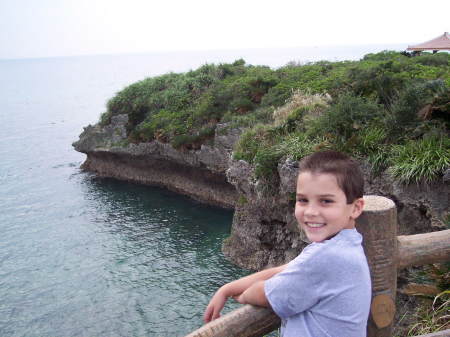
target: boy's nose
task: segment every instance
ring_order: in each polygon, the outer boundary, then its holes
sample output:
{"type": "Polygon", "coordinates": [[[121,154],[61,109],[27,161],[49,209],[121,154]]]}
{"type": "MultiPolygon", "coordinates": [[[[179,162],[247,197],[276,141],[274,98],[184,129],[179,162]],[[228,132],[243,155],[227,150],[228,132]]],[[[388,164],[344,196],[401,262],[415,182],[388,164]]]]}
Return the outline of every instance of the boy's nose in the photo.
{"type": "Polygon", "coordinates": [[[314,216],[318,215],[318,210],[316,206],[309,203],[305,210],[304,214],[308,216],[314,216]]]}

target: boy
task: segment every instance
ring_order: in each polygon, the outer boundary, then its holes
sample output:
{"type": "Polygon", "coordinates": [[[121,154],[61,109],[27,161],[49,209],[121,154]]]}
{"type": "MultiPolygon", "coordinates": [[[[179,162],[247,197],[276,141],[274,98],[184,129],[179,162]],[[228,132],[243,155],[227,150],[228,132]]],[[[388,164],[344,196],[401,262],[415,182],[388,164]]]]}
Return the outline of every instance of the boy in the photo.
{"type": "Polygon", "coordinates": [[[312,243],[305,248],[298,257],[285,265],[264,270],[224,285],[214,295],[204,313],[205,323],[218,318],[227,298],[232,297],[242,304],[250,304],[272,308],[282,321],[281,337],[365,337],[371,298],[371,284],[368,264],[361,245],[362,238],[355,228],[355,220],[361,213],[364,207],[363,194],[363,176],[356,162],[342,153],[331,151],[313,153],[301,161],[297,184],[297,195],[295,209],[295,215],[300,227],[312,243]]]}

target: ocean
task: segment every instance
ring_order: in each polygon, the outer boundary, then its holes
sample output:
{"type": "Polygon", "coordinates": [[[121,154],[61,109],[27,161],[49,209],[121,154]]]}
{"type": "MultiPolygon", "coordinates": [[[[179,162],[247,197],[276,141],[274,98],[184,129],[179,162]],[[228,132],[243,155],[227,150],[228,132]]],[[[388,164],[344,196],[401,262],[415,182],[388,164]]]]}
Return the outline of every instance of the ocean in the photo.
{"type": "MultiPolygon", "coordinates": [[[[221,242],[229,235],[233,212],[205,205],[163,189],[100,178],[79,169],[86,156],[73,150],[71,143],[77,140],[84,126],[96,123],[108,100],[117,92],[133,82],[164,73],[188,71],[206,63],[230,62],[243,57],[249,64],[279,67],[291,61],[304,63],[324,59],[331,60],[358,59],[367,53],[390,49],[401,50],[403,46],[355,46],[349,47],[271,49],[204,52],[185,52],[67,57],[34,59],[0,60],[0,336],[52,337],[57,336],[183,336],[202,325],[202,313],[214,291],[224,283],[249,273],[226,260],[221,252],[221,242]]],[[[232,310],[237,304],[229,304],[225,310],[232,310]]]]}

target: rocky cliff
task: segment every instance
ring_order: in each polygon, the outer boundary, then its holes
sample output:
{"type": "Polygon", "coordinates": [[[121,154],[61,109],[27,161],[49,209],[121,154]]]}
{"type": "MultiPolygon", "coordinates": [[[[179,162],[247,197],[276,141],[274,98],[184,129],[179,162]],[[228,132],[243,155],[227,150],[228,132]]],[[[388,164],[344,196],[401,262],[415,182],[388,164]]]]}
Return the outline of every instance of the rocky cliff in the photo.
{"type": "Polygon", "coordinates": [[[128,121],[128,115],[113,116],[110,124],[106,126],[97,125],[85,127],[79,140],[72,144],[76,150],[86,154],[87,158],[81,168],[93,172],[103,177],[110,177],[145,184],[162,186],[182,194],[188,195],[197,200],[226,208],[234,208],[237,198],[237,193],[235,189],[227,180],[225,175],[233,146],[239,136],[238,130],[227,130],[223,124],[218,126],[212,145],[202,145],[199,150],[176,150],[169,144],[163,143],[156,140],[148,143],[131,144],[127,143],[126,125],[128,121]]]}
{"type": "MultiPolygon", "coordinates": [[[[295,181],[298,170],[297,162],[287,160],[278,164],[278,175],[269,181],[255,179],[254,168],[245,161],[236,161],[231,158],[232,149],[240,134],[239,130],[229,129],[224,125],[218,125],[214,138],[208,145],[202,145],[199,150],[176,150],[169,144],[153,141],[148,143],[128,144],[126,132],[127,115],[112,116],[111,125],[103,126],[98,125],[86,127],[74,146],[76,150],[87,154],[87,159],[82,167],[99,175],[146,184],[160,185],[207,203],[235,209],[231,235],[224,243],[223,248],[224,254],[237,264],[243,267],[256,270],[286,262],[296,256],[306,244],[306,239],[298,229],[293,213],[295,201],[295,181]]],[[[396,202],[398,209],[399,235],[410,234],[445,229],[444,218],[449,215],[450,179],[448,170],[442,179],[430,185],[402,185],[386,174],[372,178],[369,166],[364,167],[366,179],[366,193],[387,196],[396,202]]]]}

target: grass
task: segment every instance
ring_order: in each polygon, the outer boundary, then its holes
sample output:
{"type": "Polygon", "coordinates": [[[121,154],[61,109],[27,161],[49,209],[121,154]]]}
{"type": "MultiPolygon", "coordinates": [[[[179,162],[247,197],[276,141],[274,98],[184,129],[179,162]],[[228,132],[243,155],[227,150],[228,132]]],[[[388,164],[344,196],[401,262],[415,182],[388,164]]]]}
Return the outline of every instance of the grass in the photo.
{"type": "Polygon", "coordinates": [[[410,183],[430,182],[436,179],[445,169],[450,167],[450,140],[446,135],[429,137],[417,140],[410,140],[402,145],[394,145],[392,148],[392,164],[389,169],[389,173],[396,179],[405,183],[410,183]]]}
{"type": "Polygon", "coordinates": [[[393,337],[406,337],[432,333],[448,329],[450,329],[450,262],[444,262],[427,265],[422,268],[412,270],[411,280],[419,286],[415,288],[417,292],[411,297],[416,299],[417,304],[412,311],[406,312],[397,324],[397,331],[393,337]],[[428,289],[435,288],[435,293],[424,290],[420,285],[429,285],[428,289]],[[401,322],[406,319],[409,323],[409,327],[405,328],[401,328],[401,322]]]}
{"type": "Polygon", "coordinates": [[[409,330],[407,336],[414,336],[432,333],[448,329],[450,329],[450,290],[442,292],[433,299],[431,307],[423,307],[418,310],[416,314],[417,322],[409,330]]]}

